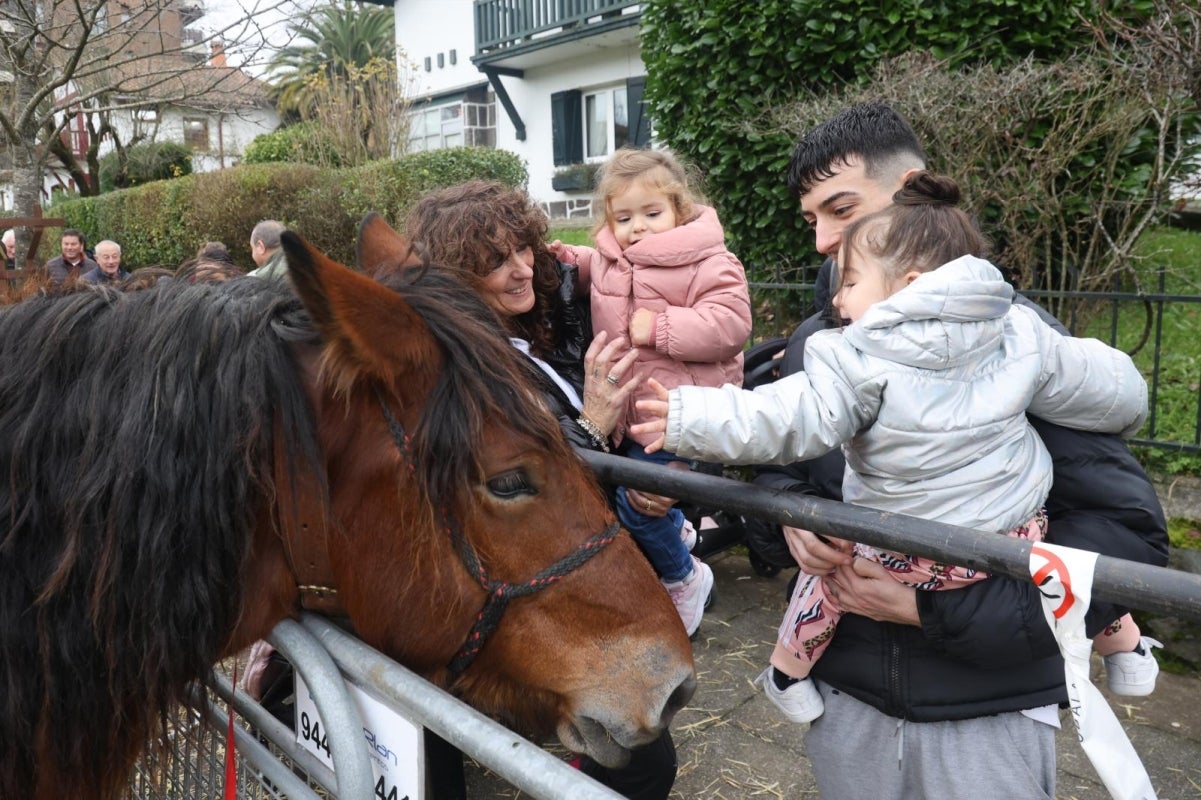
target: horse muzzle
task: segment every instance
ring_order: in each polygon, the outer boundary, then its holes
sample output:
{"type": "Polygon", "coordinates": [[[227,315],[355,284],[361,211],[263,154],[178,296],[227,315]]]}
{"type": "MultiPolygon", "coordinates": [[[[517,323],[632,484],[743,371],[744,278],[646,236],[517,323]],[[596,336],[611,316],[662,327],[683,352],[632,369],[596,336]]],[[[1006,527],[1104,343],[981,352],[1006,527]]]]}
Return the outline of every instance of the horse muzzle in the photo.
{"type": "Polygon", "coordinates": [[[615,709],[606,704],[574,714],[560,721],[557,731],[561,743],[569,749],[586,755],[605,767],[616,768],[623,766],[629,761],[631,749],[651,743],[669,726],[675,715],[691,699],[696,689],[695,674],[690,671],[674,688],[652,719],[639,721],[628,715],[628,709],[619,707],[615,709]]]}

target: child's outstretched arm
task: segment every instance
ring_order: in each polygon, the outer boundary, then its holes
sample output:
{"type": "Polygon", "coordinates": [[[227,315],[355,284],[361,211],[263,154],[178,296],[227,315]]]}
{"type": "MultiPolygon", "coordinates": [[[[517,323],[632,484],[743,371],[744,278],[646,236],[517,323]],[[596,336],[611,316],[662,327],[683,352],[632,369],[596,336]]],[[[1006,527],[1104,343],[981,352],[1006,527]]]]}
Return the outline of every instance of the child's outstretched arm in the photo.
{"type": "Polygon", "coordinates": [[[654,378],[648,378],[647,385],[654,393],[657,399],[645,399],[636,401],[636,406],[643,416],[645,421],[630,426],[630,433],[637,436],[646,433],[658,434],[655,440],[645,446],[645,452],[652,453],[661,450],[664,445],[669,407],[669,391],[654,378]]]}

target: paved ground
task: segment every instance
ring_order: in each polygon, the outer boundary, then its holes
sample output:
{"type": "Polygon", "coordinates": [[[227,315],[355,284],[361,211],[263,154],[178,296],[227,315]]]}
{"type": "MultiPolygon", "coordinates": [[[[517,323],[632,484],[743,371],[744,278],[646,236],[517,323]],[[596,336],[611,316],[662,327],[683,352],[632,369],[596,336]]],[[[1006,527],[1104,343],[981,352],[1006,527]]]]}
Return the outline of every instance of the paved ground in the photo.
{"type": "MultiPolygon", "coordinates": [[[[808,761],[793,725],[781,721],[750,683],[766,664],[785,601],[784,594],[788,573],[769,579],[755,576],[745,556],[731,550],[708,559],[716,575],[717,601],[705,618],[694,646],[699,682],[698,692],[673,725],[681,767],[672,797],[684,799],[797,798],[817,796],[808,761]]],[[[1163,800],[1201,799],[1201,679],[1195,671],[1184,675],[1162,674],[1154,695],[1131,703],[1131,698],[1110,699],[1163,800]]],[[[1057,746],[1059,762],[1058,797],[1062,800],[1104,800],[1107,796],[1066,720],[1057,746]]],[[[468,776],[471,797],[518,798],[519,793],[499,780],[477,771],[468,776]]],[[[1180,636],[1196,637],[1184,628],[1180,636]]]]}

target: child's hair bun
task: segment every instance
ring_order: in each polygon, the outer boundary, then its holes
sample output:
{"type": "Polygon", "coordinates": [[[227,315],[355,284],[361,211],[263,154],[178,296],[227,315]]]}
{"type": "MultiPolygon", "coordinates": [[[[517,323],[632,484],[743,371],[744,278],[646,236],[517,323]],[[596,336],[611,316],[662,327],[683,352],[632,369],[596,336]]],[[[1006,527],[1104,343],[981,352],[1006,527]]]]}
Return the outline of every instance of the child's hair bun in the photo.
{"type": "Polygon", "coordinates": [[[955,181],[949,177],[935,174],[927,171],[919,171],[908,178],[901,189],[894,195],[893,200],[897,205],[913,206],[917,205],[956,206],[959,202],[961,196],[959,188],[955,181]]]}

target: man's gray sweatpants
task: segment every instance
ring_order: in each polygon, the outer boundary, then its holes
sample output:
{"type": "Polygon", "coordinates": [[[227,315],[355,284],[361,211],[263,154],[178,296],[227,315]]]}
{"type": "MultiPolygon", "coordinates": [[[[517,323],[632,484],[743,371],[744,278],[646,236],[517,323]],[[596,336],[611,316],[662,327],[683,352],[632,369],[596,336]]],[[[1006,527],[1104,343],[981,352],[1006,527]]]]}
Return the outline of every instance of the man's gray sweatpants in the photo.
{"type": "Polygon", "coordinates": [[[964,720],[926,723],[906,722],[889,716],[818,681],[826,711],[811,726],[804,740],[822,800],[917,800],[921,798],[970,798],[974,800],[1053,800],[1056,773],[1055,728],[1016,712],[964,720]]]}

